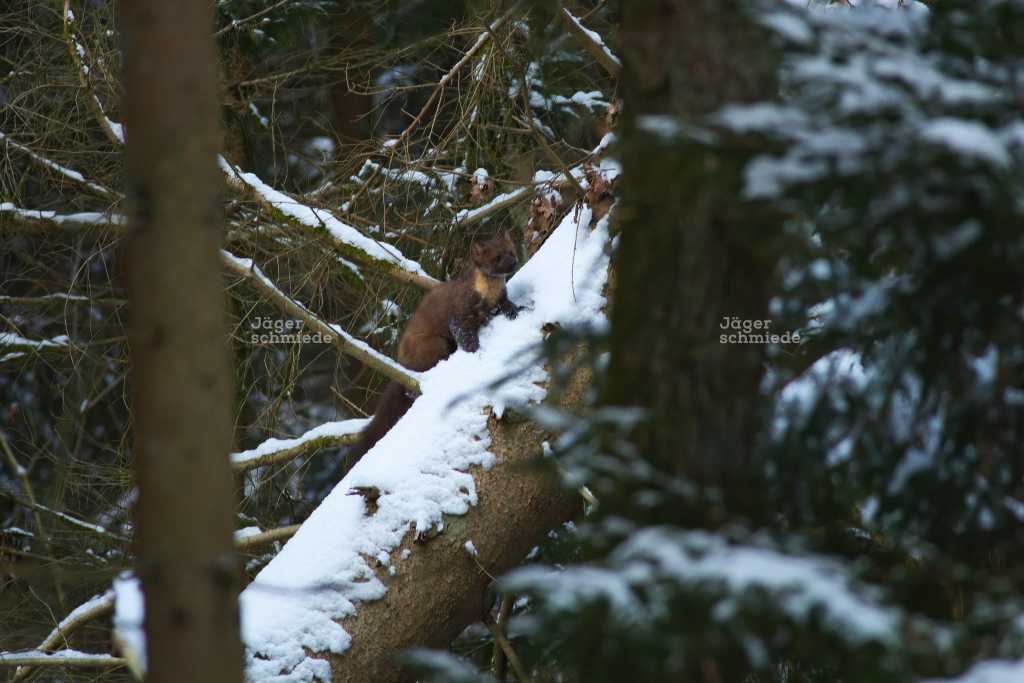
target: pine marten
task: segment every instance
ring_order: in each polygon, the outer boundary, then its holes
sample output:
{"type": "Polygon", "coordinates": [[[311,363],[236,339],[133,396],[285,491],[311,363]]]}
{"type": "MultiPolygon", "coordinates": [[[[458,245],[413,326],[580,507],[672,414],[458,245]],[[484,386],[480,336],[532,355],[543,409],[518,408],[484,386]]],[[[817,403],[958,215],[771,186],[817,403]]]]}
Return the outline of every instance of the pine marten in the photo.
{"type": "MultiPolygon", "coordinates": [[[[403,330],[398,349],[398,361],[408,369],[421,372],[428,370],[460,348],[473,353],[479,348],[479,331],[495,314],[500,313],[514,320],[520,309],[508,299],[505,282],[518,265],[514,247],[507,234],[487,241],[473,243],[470,252],[470,263],[459,278],[439,285],[424,297],[403,330]]],[[[399,383],[392,381],[385,388],[373,418],[349,452],[347,467],[351,467],[381,438],[389,431],[408,410],[414,399],[399,383]]]]}

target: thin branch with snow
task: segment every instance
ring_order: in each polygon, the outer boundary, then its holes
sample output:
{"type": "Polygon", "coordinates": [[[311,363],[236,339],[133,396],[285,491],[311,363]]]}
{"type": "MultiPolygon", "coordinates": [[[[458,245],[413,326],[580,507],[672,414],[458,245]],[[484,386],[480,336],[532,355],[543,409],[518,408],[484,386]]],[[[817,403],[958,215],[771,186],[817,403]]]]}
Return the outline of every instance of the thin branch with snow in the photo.
{"type": "Polygon", "coordinates": [[[328,422],[306,432],[300,436],[292,439],[282,439],[272,438],[265,441],[254,448],[241,452],[231,454],[232,467],[237,473],[255,468],[289,461],[307,454],[326,448],[354,443],[362,429],[369,423],[368,419],[353,419],[338,422],[328,422]]]}
{"type": "Polygon", "coordinates": [[[378,269],[401,281],[428,289],[440,283],[428,275],[419,263],[407,258],[396,248],[368,237],[354,227],[341,221],[328,210],[307,205],[263,182],[256,174],[243,171],[220,157],[219,163],[229,182],[236,189],[245,191],[271,212],[273,216],[306,230],[324,230],[332,239],[332,245],[347,259],[378,269]]]}
{"type": "MultiPolygon", "coordinates": [[[[44,653],[51,653],[62,643],[67,647],[67,640],[71,633],[84,624],[92,620],[106,616],[112,613],[114,606],[114,593],[111,589],[104,593],[96,596],[78,606],[65,617],[59,621],[51,632],[34,651],[44,653]]],[[[24,679],[31,673],[32,669],[30,665],[23,665],[23,668],[19,668],[11,679],[11,683],[16,683],[24,679]]]]}
{"type": "Polygon", "coordinates": [[[356,359],[364,364],[396,381],[410,391],[420,392],[418,376],[385,355],[378,352],[364,342],[353,337],[336,325],[331,325],[323,321],[308,308],[282,292],[251,260],[237,257],[222,249],[222,260],[234,273],[244,278],[281,310],[299,320],[313,332],[321,334],[323,338],[343,353],[356,359]]]}
{"type": "Polygon", "coordinates": [[[0,215],[5,215],[23,222],[41,222],[60,227],[97,227],[122,231],[128,227],[126,218],[118,214],[98,212],[82,212],[63,214],[52,211],[25,209],[8,202],[2,202],[0,206],[0,215]]]}
{"type": "Polygon", "coordinates": [[[0,667],[8,666],[27,667],[49,666],[66,667],[113,668],[127,665],[127,660],[107,654],[87,653],[69,649],[50,653],[36,650],[15,652],[0,652],[0,667]]]}
{"type": "Polygon", "coordinates": [[[496,196],[487,203],[473,209],[462,210],[455,216],[455,223],[464,226],[481,221],[503,209],[513,206],[529,199],[541,188],[563,189],[580,185],[586,190],[586,164],[600,159],[615,139],[614,134],[608,134],[598,144],[583,163],[578,164],[561,173],[554,173],[547,171],[538,171],[535,175],[532,184],[523,186],[507,193],[496,196]]]}
{"type": "Polygon", "coordinates": [[[121,199],[121,194],[92,181],[88,180],[79,172],[61,165],[34,151],[30,148],[13,140],[5,133],[0,130],[0,139],[9,147],[25,155],[38,166],[44,169],[55,172],[67,179],[80,185],[91,192],[109,199],[121,199]]]}
{"type": "Polygon", "coordinates": [[[598,33],[584,27],[580,20],[570,13],[564,6],[561,10],[561,15],[564,23],[569,32],[592,57],[613,77],[617,77],[621,71],[622,67],[621,60],[611,51],[598,33]]]}
{"type": "Polygon", "coordinates": [[[64,33],[68,51],[73,63],[77,66],[77,73],[80,84],[87,92],[89,106],[96,120],[106,137],[116,146],[124,145],[124,130],[122,125],[113,121],[107,117],[103,107],[89,80],[90,68],[85,62],[86,54],[84,46],[78,41],[74,26],[75,18],[68,2],[64,9],[64,33]]]}

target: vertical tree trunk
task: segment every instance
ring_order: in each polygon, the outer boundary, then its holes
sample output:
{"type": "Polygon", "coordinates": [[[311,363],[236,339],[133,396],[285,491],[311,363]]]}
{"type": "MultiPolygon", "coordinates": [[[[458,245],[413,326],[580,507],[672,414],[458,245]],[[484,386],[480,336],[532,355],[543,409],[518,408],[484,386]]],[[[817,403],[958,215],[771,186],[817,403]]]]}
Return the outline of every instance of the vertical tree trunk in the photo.
{"type": "Polygon", "coordinates": [[[234,502],[228,456],[231,440],[231,375],[218,253],[221,231],[218,192],[221,182],[216,165],[219,138],[217,64],[212,35],[212,3],[133,0],[120,4],[124,53],[127,148],[126,169],[133,229],[124,258],[132,314],[129,329],[133,366],[134,402],[134,464],[139,493],[136,516],[140,576],[145,596],[149,682],[228,683],[241,680],[242,661],[237,608],[238,574],[233,546],[234,502]]]}
{"type": "Polygon", "coordinates": [[[616,256],[617,284],[613,315],[612,361],[606,402],[645,407],[652,418],[634,434],[640,452],[670,471],[686,475],[705,485],[737,485],[755,438],[763,346],[720,344],[720,323],[725,315],[750,320],[766,320],[773,275],[772,241],[778,234],[780,223],[757,208],[740,203],[742,156],[702,144],[682,132],[725,103],[771,99],[775,90],[771,60],[767,58],[763,36],[734,5],[713,0],[631,0],[623,4],[625,131],[623,146],[623,200],[621,244],[616,256]]]}
{"type": "MultiPolygon", "coordinates": [[[[360,82],[350,83],[348,73],[330,86],[328,95],[331,109],[331,120],[339,147],[338,159],[345,159],[354,152],[360,142],[366,141],[372,126],[369,117],[373,107],[373,97],[358,90],[366,85],[360,82]],[[351,86],[358,88],[352,91],[351,86]]],[[[332,55],[344,54],[345,50],[372,49],[377,41],[374,31],[373,17],[369,7],[357,2],[338,3],[332,8],[328,21],[332,31],[328,51],[332,55]]]]}

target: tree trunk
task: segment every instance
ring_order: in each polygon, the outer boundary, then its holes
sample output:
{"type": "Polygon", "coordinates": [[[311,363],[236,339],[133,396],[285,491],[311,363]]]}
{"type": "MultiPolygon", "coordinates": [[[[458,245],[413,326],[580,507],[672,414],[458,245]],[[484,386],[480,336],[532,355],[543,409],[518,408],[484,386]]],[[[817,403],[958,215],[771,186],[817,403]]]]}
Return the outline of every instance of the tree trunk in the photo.
{"type": "Polygon", "coordinates": [[[765,38],[734,5],[709,0],[631,0],[623,5],[624,99],[622,242],[616,254],[616,289],[612,318],[612,360],[605,402],[647,408],[650,418],[634,435],[638,450],[668,471],[685,475],[700,483],[730,488],[739,485],[758,427],[758,388],[762,373],[763,345],[722,343],[720,324],[725,316],[766,321],[774,268],[772,241],[779,233],[779,221],[760,208],[740,202],[743,155],[689,138],[681,132],[726,103],[771,99],[775,92],[771,59],[764,52],[765,38]],[[675,129],[675,134],[650,132],[675,129]]]}
{"type": "Polygon", "coordinates": [[[139,494],[136,510],[138,569],[145,596],[148,682],[230,683],[243,677],[237,602],[239,576],[232,541],[235,508],[229,460],[232,424],[231,377],[219,253],[221,230],[219,191],[222,183],[216,164],[219,139],[217,70],[211,3],[134,0],[120,4],[124,54],[128,193],[133,226],[125,255],[125,271],[131,306],[129,333],[133,365],[134,465],[139,494]]]}
{"type": "MultiPolygon", "coordinates": [[[[490,469],[474,468],[479,503],[466,515],[446,517],[444,532],[413,552],[398,565],[395,576],[379,573],[388,590],[382,599],[361,604],[355,617],[341,623],[352,637],[350,650],[331,659],[333,680],[338,683],[393,683],[416,680],[396,664],[396,657],[411,647],[445,648],[467,626],[480,620],[488,606],[485,602],[486,591],[493,579],[520,564],[532,548],[541,543],[549,531],[579,513],[583,504],[578,494],[566,490],[556,473],[549,468],[536,466],[542,442],[551,436],[531,421],[490,420],[491,448],[498,462],[490,469]],[[471,538],[478,554],[476,560],[468,554],[463,544],[471,538]]],[[[578,371],[563,394],[563,407],[575,409],[581,405],[583,393],[590,382],[589,372],[578,371]]],[[[409,535],[397,553],[416,544],[409,535]]]]}

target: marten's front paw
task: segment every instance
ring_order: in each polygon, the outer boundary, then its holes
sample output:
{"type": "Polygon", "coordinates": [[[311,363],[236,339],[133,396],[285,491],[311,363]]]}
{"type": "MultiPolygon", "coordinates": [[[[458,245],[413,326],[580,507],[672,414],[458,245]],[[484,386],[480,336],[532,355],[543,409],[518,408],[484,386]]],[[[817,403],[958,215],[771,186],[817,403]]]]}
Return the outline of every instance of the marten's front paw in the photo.
{"type": "Polygon", "coordinates": [[[479,338],[467,338],[463,340],[462,347],[466,352],[475,353],[479,348],[479,338]]]}
{"type": "Polygon", "coordinates": [[[511,303],[507,303],[501,307],[501,311],[504,316],[511,320],[515,320],[520,312],[525,308],[511,303]]]}

